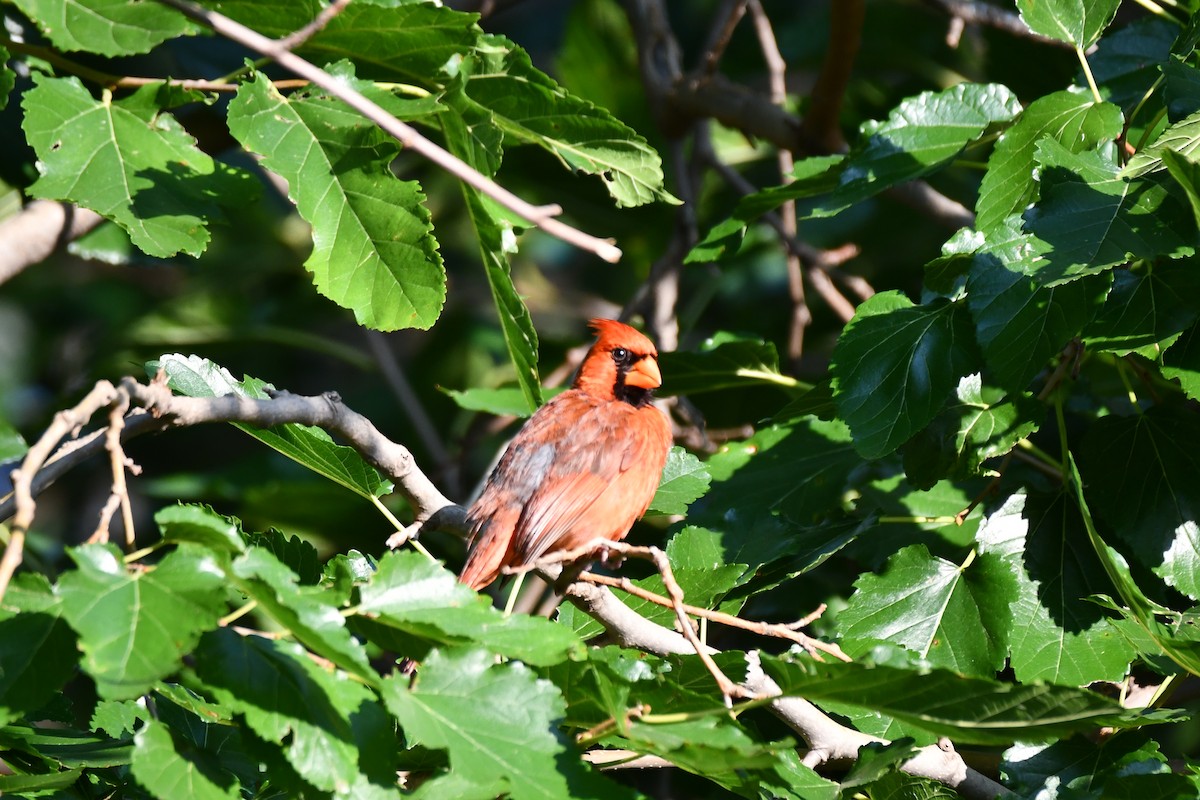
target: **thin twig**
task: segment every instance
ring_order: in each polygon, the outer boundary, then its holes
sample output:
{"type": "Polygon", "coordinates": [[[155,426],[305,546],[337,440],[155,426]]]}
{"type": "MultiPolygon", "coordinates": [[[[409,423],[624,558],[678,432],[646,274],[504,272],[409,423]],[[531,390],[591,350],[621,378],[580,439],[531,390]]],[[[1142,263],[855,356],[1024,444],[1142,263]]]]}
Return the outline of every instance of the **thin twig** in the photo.
{"type": "Polygon", "coordinates": [[[712,77],[723,54],[728,45],[737,26],[745,13],[748,0],[724,0],[716,15],[716,19],[707,39],[704,52],[697,65],[689,77],[696,82],[703,82],[712,77]]]}
{"type": "Polygon", "coordinates": [[[11,473],[15,510],[9,541],[0,560],[0,602],[12,577],[22,560],[25,538],[34,520],[36,505],[31,489],[32,480],[42,465],[51,455],[61,439],[78,431],[100,409],[110,404],[115,399],[117,391],[109,381],[101,381],[74,407],[57,413],[47,429],[28,451],[19,468],[11,473]]]}
{"type": "MultiPolygon", "coordinates": [[[[749,0],[748,5],[759,45],[768,69],[771,103],[785,109],[787,100],[786,67],[770,22],[759,0],[749,0]]],[[[813,317],[805,296],[803,264],[797,250],[788,247],[786,261],[792,310],[788,349],[788,357],[794,365],[798,364],[803,352],[804,334],[813,317]]],[[[784,240],[795,240],[798,234],[795,200],[788,200],[778,209],[784,240]]],[[[781,184],[786,185],[791,182],[794,163],[792,152],[781,147],[776,154],[781,184]]],[[[844,0],[834,6],[854,5],[862,0],[844,0]]],[[[833,18],[838,19],[839,12],[835,10],[833,18]]]]}
{"type": "Polygon", "coordinates": [[[506,573],[515,574],[558,565],[574,563],[600,552],[615,552],[625,556],[640,557],[651,561],[658,570],[669,596],[680,630],[715,681],[724,698],[727,707],[731,708],[733,699],[755,696],[728,678],[713,660],[708,648],[698,638],[689,618],[684,602],[683,591],[675,578],[666,554],[657,547],[639,546],[606,539],[595,539],[578,548],[550,555],[528,565],[505,569],[506,573]]]}
{"type": "Polygon", "coordinates": [[[349,4],[350,0],[332,0],[329,5],[325,7],[305,26],[278,40],[281,47],[291,51],[299,48],[313,36],[319,32],[349,4]]]}
{"type": "MultiPolygon", "coordinates": [[[[684,609],[689,615],[709,620],[723,625],[753,632],[765,636],[786,639],[800,645],[811,655],[818,658],[821,651],[843,661],[852,661],[838,645],[817,640],[798,632],[797,628],[805,627],[821,615],[819,610],[796,622],[780,624],[748,620],[723,612],[685,604],[684,609]]],[[[639,598],[663,607],[674,608],[672,600],[635,585],[628,578],[607,576],[585,571],[579,576],[579,580],[618,589],[639,598]]]]}
{"type": "Polygon", "coordinates": [[[927,4],[938,8],[951,16],[969,24],[979,24],[986,25],[1019,37],[1058,47],[1072,48],[1072,44],[1050,38],[1033,32],[1018,15],[1006,10],[1000,6],[975,0],[924,0],[927,4]]]}
{"type": "Polygon", "coordinates": [[[622,254],[611,240],[603,240],[580,231],[555,218],[562,210],[556,206],[536,206],[511,193],[449,152],[425,137],[340,80],[283,47],[279,41],[268,38],[227,17],[186,0],[157,0],[204,24],[217,33],[273,60],[283,67],[318,86],[345,103],[395,138],[405,147],[416,152],[459,179],[549,234],[569,244],[594,254],[611,263],[617,262],[622,254]]]}
{"type": "Polygon", "coordinates": [[[109,452],[113,479],[112,484],[113,495],[118,498],[125,535],[126,551],[133,551],[135,544],[135,532],[131,506],[125,473],[127,469],[135,475],[140,473],[140,467],[126,456],[121,445],[121,433],[124,427],[124,418],[129,409],[129,396],[119,391],[117,397],[111,405],[109,413],[109,423],[106,430],[106,448],[109,452]]]}

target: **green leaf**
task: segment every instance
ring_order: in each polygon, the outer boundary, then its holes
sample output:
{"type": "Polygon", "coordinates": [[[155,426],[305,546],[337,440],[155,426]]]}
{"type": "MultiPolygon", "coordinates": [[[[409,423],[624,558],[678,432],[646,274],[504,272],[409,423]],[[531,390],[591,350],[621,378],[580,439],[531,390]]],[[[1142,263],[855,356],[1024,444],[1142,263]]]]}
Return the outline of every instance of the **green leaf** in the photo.
{"type": "Polygon", "coordinates": [[[956,421],[953,444],[960,469],[968,475],[977,474],[985,460],[1009,453],[1017,443],[1038,428],[1044,408],[1026,395],[1008,398],[999,390],[984,385],[978,372],[961,380],[956,391],[957,402],[949,407],[948,412],[956,421]]]}
{"type": "Polygon", "coordinates": [[[445,273],[422,190],[416,182],[397,180],[388,167],[399,150],[397,143],[340,102],[319,94],[282,97],[267,78],[259,74],[253,81],[242,84],[228,111],[230,132],[248,149],[263,156],[263,164],[288,182],[290,196],[301,216],[313,226],[313,251],[306,264],[320,293],[353,312],[360,324],[376,329],[429,328],[440,314],[445,298],[445,273]]]}
{"type": "Polygon", "coordinates": [[[1022,19],[1031,30],[1042,35],[1071,44],[1084,51],[1096,42],[1115,16],[1120,0],[1017,0],[1017,5],[1022,19]]]}
{"type": "Polygon", "coordinates": [[[710,484],[710,477],[707,468],[697,457],[677,446],[672,446],[657,490],[646,514],[685,515],[689,505],[706,493],[710,484]]]}
{"type": "Polygon", "coordinates": [[[83,774],[83,770],[66,770],[43,774],[10,774],[0,775],[0,792],[15,796],[23,797],[28,796],[36,797],[41,793],[61,789],[67,789],[75,785],[83,774]]]}
{"type": "Polygon", "coordinates": [[[116,740],[89,732],[60,728],[45,728],[22,725],[8,725],[0,729],[0,750],[28,753],[53,764],[71,769],[78,768],[97,768],[123,766],[130,763],[133,749],[132,742],[127,739],[116,740]]]}
{"type": "Polygon", "coordinates": [[[865,458],[878,458],[892,452],[932,420],[950,396],[959,379],[970,372],[976,358],[972,327],[964,304],[940,301],[916,307],[899,292],[882,292],[865,301],[840,336],[830,368],[833,378],[833,389],[840,416],[846,420],[854,436],[855,449],[865,458]]]}
{"type": "Polygon", "coordinates": [[[1163,163],[1171,177],[1183,191],[1188,200],[1195,222],[1200,225],[1200,164],[1170,150],[1165,150],[1162,154],[1163,163]]]}
{"type": "Polygon", "coordinates": [[[1195,793],[1195,787],[1185,774],[1173,774],[1156,741],[1143,741],[1140,737],[1114,736],[1095,743],[1078,736],[1047,745],[1016,745],[1005,752],[1001,768],[1007,785],[1023,797],[1075,797],[1090,794],[1097,797],[1151,800],[1184,797],[1195,793]]]}
{"type": "Polygon", "coordinates": [[[1007,566],[990,557],[973,558],[961,566],[932,556],[924,545],[913,545],[892,556],[883,575],[865,574],[855,583],[856,591],[838,619],[845,640],[881,640],[899,644],[923,656],[931,665],[973,675],[993,675],[1005,663],[1007,630],[1011,620],[1009,605],[1017,590],[1007,566]]]}
{"type": "MultiPolygon", "coordinates": [[[[492,388],[474,388],[461,391],[440,389],[447,395],[462,409],[499,416],[511,416],[521,418],[529,417],[532,413],[527,396],[522,389],[516,387],[492,388]]],[[[542,397],[547,401],[562,392],[563,388],[549,389],[542,388],[542,397]]]]}
{"type": "Polygon", "coordinates": [[[1124,356],[1137,349],[1157,361],[1162,342],[1188,328],[1200,315],[1200,277],[1194,264],[1183,262],[1164,262],[1156,265],[1138,265],[1131,269],[1114,271],[1113,287],[1100,313],[1083,331],[1086,345],[1091,349],[1110,351],[1124,356]]]}
{"type": "Polygon", "coordinates": [[[1175,588],[1194,599],[1200,598],[1200,496],[1192,478],[1200,468],[1200,454],[1193,445],[1200,433],[1200,422],[1190,410],[1173,406],[1158,406],[1132,417],[1107,416],[1090,425],[1080,458],[1088,496],[1100,517],[1109,523],[1138,559],[1175,588]]]}
{"type": "Polygon", "coordinates": [[[788,184],[747,196],[740,201],[734,216],[744,221],[752,219],[789,201],[824,195],[828,196],[803,205],[797,212],[801,218],[831,216],[888,188],[929,174],[946,166],[971,142],[979,138],[991,125],[1010,121],[1020,112],[1020,105],[1015,95],[1003,85],[962,83],[940,92],[926,92],[902,101],[884,122],[866,122],[860,128],[860,139],[847,157],[824,157],[800,162],[796,168],[796,180],[788,184]]]}
{"type": "Polygon", "coordinates": [[[233,561],[231,578],[235,585],[251,599],[267,614],[309,649],[370,684],[379,678],[369,664],[363,646],[352,637],[339,610],[330,603],[330,594],[321,588],[299,586],[297,575],[265,549],[253,547],[233,561]]]}
{"type": "Polygon", "coordinates": [[[1061,494],[1050,499],[1014,494],[986,515],[977,535],[981,556],[996,559],[1011,573],[1017,592],[1010,605],[1009,642],[1011,666],[1021,683],[1042,682],[1078,686],[1101,680],[1121,680],[1134,653],[1128,643],[1115,631],[1104,614],[1088,597],[1113,591],[1091,549],[1076,508],[1061,494]]]}
{"type": "Polygon", "coordinates": [[[502,36],[484,34],[476,42],[471,56],[459,66],[466,78],[465,96],[491,113],[494,124],[504,132],[506,142],[534,144],[553,154],[565,168],[573,172],[599,176],[618,207],[630,207],[656,201],[679,202],[663,189],[663,172],[658,154],[640,135],[614,118],[606,111],[570,94],[542,72],[534,68],[526,52],[502,36]]]}
{"type": "MultiPolygon", "coordinates": [[[[352,448],[334,444],[330,435],[320,428],[290,423],[265,430],[234,422],[236,427],[311,470],[368,499],[379,498],[392,490],[392,484],[370,465],[352,448]]],[[[163,369],[169,378],[169,385],[175,392],[192,397],[217,397],[231,394],[260,399],[267,399],[266,384],[251,377],[239,382],[225,369],[206,359],[178,354],[167,354],[148,365],[150,372],[163,369]]]]}
{"type": "Polygon", "coordinates": [[[730,334],[719,334],[704,341],[696,352],[675,351],[660,354],[659,358],[665,382],[659,394],[690,395],[719,390],[761,384],[775,385],[785,389],[797,388],[798,384],[794,379],[780,374],[776,349],[773,344],[759,339],[740,338],[730,334]]]}
{"type": "Polygon", "coordinates": [[[195,30],[194,26],[178,11],[156,3],[132,2],[128,0],[12,0],[15,4],[60,51],[84,51],[108,56],[127,55],[147,52],[160,43],[195,30]]]}
{"type": "Polygon", "coordinates": [[[1163,356],[1162,375],[1169,380],[1178,380],[1185,394],[1193,400],[1200,400],[1200,334],[1200,326],[1193,325],[1172,344],[1163,356]]]}
{"type": "Polygon", "coordinates": [[[1037,157],[1042,169],[1040,202],[1026,214],[1027,228],[1047,246],[1044,263],[1034,277],[1045,286],[1100,272],[1133,259],[1179,258],[1194,253],[1193,236],[1183,236],[1191,220],[1178,202],[1158,183],[1123,179],[1111,157],[1095,151],[1074,154],[1051,139],[1044,139],[1038,144],[1037,157]]]}
{"type": "Polygon", "coordinates": [[[996,381],[1012,391],[1023,391],[1032,380],[1096,314],[1108,293],[1111,279],[1105,274],[1047,288],[1027,274],[1030,267],[1029,235],[1019,230],[1020,219],[1013,215],[989,232],[986,245],[975,255],[967,279],[967,302],[975,323],[977,341],[996,381]]]}
{"type": "Polygon", "coordinates": [[[84,668],[93,678],[102,697],[113,699],[131,698],[146,693],[156,681],[174,672],[204,631],[214,629],[224,608],[224,573],[212,554],[193,545],[184,545],[167,555],[152,571],[128,572],[118,550],[112,545],[89,544],[67,550],[78,568],[61,576],[57,590],[62,599],[63,615],[78,634],[84,668]]]}
{"type": "Polygon", "coordinates": [[[1151,145],[1142,149],[1131,158],[1119,176],[1129,178],[1137,178],[1165,169],[1162,157],[1164,152],[1171,151],[1191,161],[1200,160],[1200,155],[1197,151],[1200,146],[1200,111],[1196,111],[1163,131],[1151,145]]]}
{"type": "Polygon", "coordinates": [[[15,85],[15,74],[7,65],[10,58],[9,51],[0,45],[0,110],[3,110],[7,105],[9,96],[15,85]]]}
{"type": "Polygon", "coordinates": [[[197,800],[234,800],[241,797],[236,779],[203,754],[185,751],[173,739],[170,729],[162,723],[152,720],[136,734],[131,772],[136,780],[157,798],[193,798],[197,800]]]}
{"type": "MultiPolygon", "coordinates": [[[[1180,35],[1180,28],[1173,20],[1163,17],[1146,15],[1107,33],[1087,55],[1092,74],[1106,100],[1124,109],[1133,109],[1157,84],[1164,73],[1161,69],[1171,60],[1172,47],[1180,35]]],[[[1077,88],[1082,89],[1086,84],[1086,78],[1081,74],[1076,80],[1077,88]]]]}
{"type": "Polygon", "coordinates": [[[5,618],[4,612],[0,612],[0,727],[39,709],[58,693],[74,673],[78,665],[75,635],[54,609],[55,614],[44,611],[27,611],[5,618]]]}
{"type": "Polygon", "coordinates": [[[505,615],[493,608],[490,601],[459,583],[453,574],[416,553],[393,551],[383,556],[369,582],[360,587],[359,614],[372,621],[374,630],[385,629],[397,635],[406,655],[420,655],[431,645],[476,644],[498,654],[537,665],[554,664],[581,650],[581,643],[569,629],[541,618],[518,614],[505,615]]]}
{"type": "MultiPolygon", "coordinates": [[[[753,509],[778,513],[797,523],[808,523],[823,516],[839,506],[849,473],[860,462],[852,447],[847,427],[839,421],[824,421],[809,417],[788,425],[774,425],[763,429],[745,441],[725,445],[707,461],[712,480],[711,490],[691,510],[691,518],[704,524],[735,528],[745,522],[745,511],[753,509]]],[[[755,535],[747,529],[745,536],[755,535]]]]}
{"type": "Polygon", "coordinates": [[[145,87],[127,98],[114,102],[108,97],[96,102],[77,78],[52,78],[35,73],[35,87],[25,93],[23,128],[37,155],[41,177],[28,189],[33,197],[72,201],[116,222],[129,233],[134,244],[150,256],[167,257],[183,251],[195,257],[205,250],[209,240],[208,222],[224,218],[214,199],[245,198],[252,190],[248,174],[217,162],[196,147],[193,139],[174,118],[145,100],[159,92],[156,86],[145,87]]]}
{"type": "Polygon", "coordinates": [[[192,542],[214,550],[234,554],[244,552],[246,547],[236,522],[217,513],[207,506],[181,504],[160,509],[155,515],[155,522],[159,527],[165,542],[174,544],[192,542]]]}
{"type": "Polygon", "coordinates": [[[976,228],[989,234],[1011,215],[1020,213],[1038,196],[1038,184],[1035,180],[1035,145],[1041,139],[1050,138],[1074,153],[1095,149],[1103,143],[1115,140],[1121,133],[1124,119],[1120,109],[1111,103],[1096,103],[1090,92],[1079,90],[1065,90],[1040,97],[1028,106],[998,141],[988,162],[988,168],[981,182],[976,207],[976,228]]]}
{"type": "Polygon", "coordinates": [[[93,730],[101,731],[113,738],[119,738],[133,734],[138,727],[152,718],[143,699],[136,700],[111,701],[105,700],[98,701],[92,714],[90,725],[93,730]]]}
{"type": "Polygon", "coordinates": [[[359,748],[351,721],[355,716],[369,713],[367,709],[375,703],[373,693],[343,673],[326,670],[314,662],[304,648],[293,642],[271,640],[256,636],[240,636],[227,628],[205,634],[195,652],[197,673],[218,700],[243,715],[249,728],[262,739],[281,746],[288,763],[313,786],[328,791],[351,785],[357,779],[359,748]]]}
{"type": "Polygon", "coordinates": [[[410,742],[448,751],[451,771],[474,783],[489,785],[502,781],[505,792],[516,800],[568,797],[567,784],[555,764],[564,747],[559,743],[552,724],[566,712],[560,693],[550,682],[536,678],[524,665],[514,662],[497,665],[489,652],[481,650],[434,651],[422,662],[420,679],[411,689],[405,680],[390,678],[383,682],[382,695],[390,711],[399,719],[410,742]]]}
{"type": "Polygon", "coordinates": [[[1091,730],[1100,725],[1128,726],[1160,721],[1157,717],[1127,711],[1114,701],[1088,690],[1038,684],[1024,685],[958,675],[947,670],[917,670],[830,661],[824,664],[805,657],[780,658],[763,654],[761,658],[763,670],[779,684],[786,696],[798,695],[817,703],[827,700],[875,710],[936,734],[947,736],[960,743],[995,744],[1060,738],[1076,731],[1091,730]]]}

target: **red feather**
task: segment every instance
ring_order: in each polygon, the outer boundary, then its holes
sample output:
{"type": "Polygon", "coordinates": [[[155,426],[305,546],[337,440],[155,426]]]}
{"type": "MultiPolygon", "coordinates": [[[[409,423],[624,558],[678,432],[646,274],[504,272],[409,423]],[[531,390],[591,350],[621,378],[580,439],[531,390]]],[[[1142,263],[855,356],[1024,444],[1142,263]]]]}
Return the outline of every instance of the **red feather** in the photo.
{"type": "Polygon", "coordinates": [[[599,336],[585,359],[572,388],[540,408],[520,430],[490,476],[480,497],[468,512],[467,521],[471,531],[470,552],[459,580],[477,590],[495,580],[503,567],[525,566],[548,554],[579,547],[594,539],[621,540],[649,505],[656,491],[672,440],[668,418],[650,403],[650,394],[661,382],[655,346],[646,336],[619,322],[599,319],[590,321],[599,336]]]}

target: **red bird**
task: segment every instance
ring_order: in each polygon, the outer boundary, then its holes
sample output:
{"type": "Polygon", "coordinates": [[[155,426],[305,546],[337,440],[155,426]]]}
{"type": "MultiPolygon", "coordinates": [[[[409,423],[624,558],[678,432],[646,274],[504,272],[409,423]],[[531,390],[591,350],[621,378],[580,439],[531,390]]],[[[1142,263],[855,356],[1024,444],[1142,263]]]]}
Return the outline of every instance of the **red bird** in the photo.
{"type": "Polygon", "coordinates": [[[476,590],[494,582],[504,567],[525,566],[546,555],[577,548],[597,538],[620,541],[649,506],[657,487],[673,439],[666,415],[650,403],[653,390],[662,384],[656,348],[647,337],[625,324],[597,318],[589,323],[599,336],[583,362],[573,387],[539,409],[522,427],[491,474],[482,493],[468,513],[467,520],[471,533],[468,558],[459,580],[476,590]]]}

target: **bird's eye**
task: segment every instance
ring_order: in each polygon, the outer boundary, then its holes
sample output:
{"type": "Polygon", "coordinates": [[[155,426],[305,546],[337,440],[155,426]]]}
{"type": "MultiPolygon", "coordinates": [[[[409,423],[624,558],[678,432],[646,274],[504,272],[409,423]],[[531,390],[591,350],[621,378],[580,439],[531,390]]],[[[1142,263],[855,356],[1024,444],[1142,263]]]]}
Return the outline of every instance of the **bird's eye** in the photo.
{"type": "Polygon", "coordinates": [[[624,364],[628,362],[630,357],[629,351],[623,348],[618,347],[613,349],[611,353],[613,360],[618,364],[624,364]]]}

